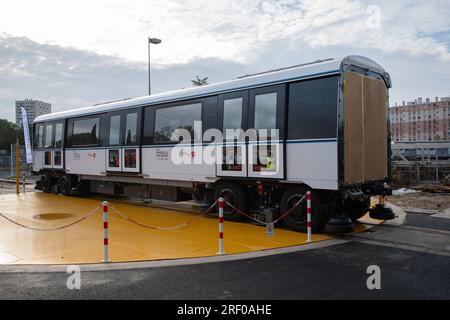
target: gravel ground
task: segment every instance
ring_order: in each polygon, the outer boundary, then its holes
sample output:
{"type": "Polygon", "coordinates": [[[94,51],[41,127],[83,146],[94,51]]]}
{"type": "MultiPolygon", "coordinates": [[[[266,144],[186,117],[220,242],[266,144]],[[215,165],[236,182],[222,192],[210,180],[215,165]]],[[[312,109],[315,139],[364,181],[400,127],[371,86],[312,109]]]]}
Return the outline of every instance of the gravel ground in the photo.
{"type": "Polygon", "coordinates": [[[420,192],[416,192],[414,193],[409,193],[401,195],[393,196],[389,197],[388,201],[396,205],[405,209],[410,209],[417,208],[429,210],[433,210],[441,212],[450,209],[450,194],[440,194],[420,192]]]}

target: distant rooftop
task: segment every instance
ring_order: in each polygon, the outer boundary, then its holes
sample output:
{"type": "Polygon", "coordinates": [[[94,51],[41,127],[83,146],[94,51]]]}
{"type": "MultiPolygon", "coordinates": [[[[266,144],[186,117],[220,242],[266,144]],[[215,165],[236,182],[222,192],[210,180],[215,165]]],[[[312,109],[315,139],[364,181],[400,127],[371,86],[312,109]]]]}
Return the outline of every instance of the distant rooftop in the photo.
{"type": "Polygon", "coordinates": [[[438,98],[440,97],[435,97],[434,100],[430,98],[423,99],[421,96],[413,101],[403,101],[400,105],[397,101],[393,107],[406,106],[421,105],[439,102],[446,102],[450,101],[450,96],[446,97],[444,97],[438,98]]]}

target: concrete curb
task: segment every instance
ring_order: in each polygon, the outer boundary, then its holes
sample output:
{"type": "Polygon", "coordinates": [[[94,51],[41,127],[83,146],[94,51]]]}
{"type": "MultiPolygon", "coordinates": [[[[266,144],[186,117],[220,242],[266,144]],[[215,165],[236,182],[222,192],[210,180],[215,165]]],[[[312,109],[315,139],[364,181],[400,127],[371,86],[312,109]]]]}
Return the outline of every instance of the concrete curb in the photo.
{"type": "Polygon", "coordinates": [[[433,218],[449,219],[450,219],[450,213],[448,213],[447,211],[443,213],[440,213],[436,214],[430,216],[433,218]]]}
{"type": "Polygon", "coordinates": [[[383,224],[388,225],[402,225],[405,223],[407,215],[407,212],[403,209],[389,202],[384,203],[394,211],[396,218],[393,220],[387,221],[383,224]]]}
{"type": "Polygon", "coordinates": [[[418,208],[412,208],[408,209],[405,209],[406,212],[418,214],[431,215],[439,213],[439,211],[435,210],[424,209],[418,208]]]}
{"type": "MultiPolygon", "coordinates": [[[[319,242],[308,244],[282,248],[238,254],[197,258],[152,261],[134,262],[124,262],[105,264],[78,264],[83,272],[107,271],[114,271],[153,268],[194,265],[212,263],[233,261],[250,259],[282,254],[305,251],[333,246],[343,244],[351,240],[336,239],[332,239],[319,242]]],[[[0,265],[0,273],[66,273],[68,265],[0,265]]]]}

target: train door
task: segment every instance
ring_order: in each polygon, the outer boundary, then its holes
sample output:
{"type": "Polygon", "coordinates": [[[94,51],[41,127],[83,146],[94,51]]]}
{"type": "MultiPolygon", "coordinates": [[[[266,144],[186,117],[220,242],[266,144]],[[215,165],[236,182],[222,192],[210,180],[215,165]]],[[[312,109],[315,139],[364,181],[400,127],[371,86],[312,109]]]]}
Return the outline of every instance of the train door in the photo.
{"type": "Polygon", "coordinates": [[[64,124],[61,120],[61,122],[56,122],[54,125],[54,144],[53,142],[54,149],[52,150],[53,168],[56,169],[63,169],[64,165],[63,139],[64,135],[64,124]]]}
{"type": "Polygon", "coordinates": [[[125,111],[113,113],[109,115],[109,125],[108,146],[106,150],[106,167],[108,172],[140,173],[141,169],[140,160],[140,138],[141,116],[141,109],[133,109],[125,111]]]}
{"type": "Polygon", "coordinates": [[[43,149],[44,145],[43,137],[44,135],[44,125],[43,123],[39,123],[34,125],[33,146],[33,171],[38,172],[44,167],[44,155],[45,153],[43,149]]]}
{"type": "Polygon", "coordinates": [[[122,143],[121,134],[122,121],[123,115],[121,111],[117,113],[113,113],[109,115],[108,138],[108,147],[106,150],[106,168],[107,172],[122,172],[122,151],[121,147],[122,143]]]}
{"type": "Polygon", "coordinates": [[[255,129],[255,135],[250,135],[248,143],[248,160],[247,167],[248,177],[253,178],[280,179],[284,179],[284,143],[285,121],[285,98],[286,92],[285,85],[272,86],[250,90],[249,95],[249,106],[248,123],[249,127],[255,129]]]}
{"type": "Polygon", "coordinates": [[[219,156],[219,160],[217,164],[217,176],[222,177],[247,177],[247,153],[245,141],[243,141],[231,133],[241,129],[245,131],[247,127],[248,107],[248,90],[239,92],[221,95],[219,97],[219,127],[222,131],[223,137],[221,148],[222,152],[219,156]]]}
{"type": "Polygon", "coordinates": [[[63,121],[58,121],[60,122],[46,123],[44,126],[44,163],[43,167],[47,169],[63,169],[64,165],[63,141],[64,133],[64,125],[63,121]]]}
{"type": "Polygon", "coordinates": [[[124,112],[124,146],[122,149],[122,155],[123,163],[122,172],[130,172],[139,173],[141,169],[140,168],[140,138],[141,110],[136,108],[135,110],[124,112]]]}

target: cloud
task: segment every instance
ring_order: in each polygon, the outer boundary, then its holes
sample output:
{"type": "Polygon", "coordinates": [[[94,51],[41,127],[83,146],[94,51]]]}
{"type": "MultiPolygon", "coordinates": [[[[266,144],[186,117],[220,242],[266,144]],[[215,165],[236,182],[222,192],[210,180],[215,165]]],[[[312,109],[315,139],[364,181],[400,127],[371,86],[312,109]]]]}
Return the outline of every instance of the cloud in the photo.
{"type": "MultiPolygon", "coordinates": [[[[14,101],[29,98],[39,99],[53,104],[53,111],[56,111],[86,106],[101,102],[146,95],[148,91],[148,82],[147,64],[127,61],[118,57],[101,55],[94,53],[73,48],[54,45],[41,44],[24,37],[16,37],[0,34],[0,117],[14,118],[14,101]]],[[[212,58],[196,59],[186,64],[176,64],[162,68],[156,67],[152,69],[152,82],[153,92],[157,92],[180,89],[191,86],[190,80],[195,78],[195,75],[208,76],[210,80],[215,82],[230,79],[246,73],[247,67],[237,63],[212,58]]]]}
{"type": "Polygon", "coordinates": [[[146,40],[149,35],[162,38],[164,42],[153,49],[153,55],[158,63],[164,65],[187,62],[193,59],[206,58],[215,58],[243,63],[253,63],[264,46],[271,41],[282,40],[288,45],[294,44],[322,48],[332,45],[345,45],[351,48],[375,49],[382,53],[408,52],[415,55],[433,53],[441,59],[450,60],[448,45],[430,35],[439,32],[450,32],[450,21],[447,16],[450,9],[448,0],[421,1],[361,0],[218,0],[213,1],[191,0],[136,0],[132,1],[110,0],[86,0],[70,1],[42,0],[38,1],[16,0],[8,3],[5,10],[0,11],[0,29],[11,34],[26,36],[36,41],[74,47],[106,55],[116,55],[128,60],[142,62],[146,60],[146,40]],[[381,21],[379,29],[367,29],[367,22],[374,14],[367,9],[372,6],[379,8],[381,21]],[[17,17],[21,17],[22,23],[18,23],[17,17]]]}
{"type": "Polygon", "coordinates": [[[55,111],[88,105],[104,101],[140,96],[147,94],[147,35],[163,38],[163,43],[152,47],[153,92],[166,91],[190,86],[190,80],[196,75],[209,77],[212,82],[230,79],[243,74],[257,72],[325,58],[359,54],[373,58],[390,72],[394,83],[391,95],[392,102],[413,99],[417,95],[434,97],[450,94],[450,56],[449,51],[450,39],[449,0],[422,1],[362,0],[219,0],[211,1],[189,0],[147,0],[123,1],[119,0],[71,1],[42,0],[38,1],[17,0],[8,2],[0,13],[0,114],[12,119],[14,100],[29,97],[53,102],[55,111]],[[380,24],[369,25],[374,21],[380,24]]]}

